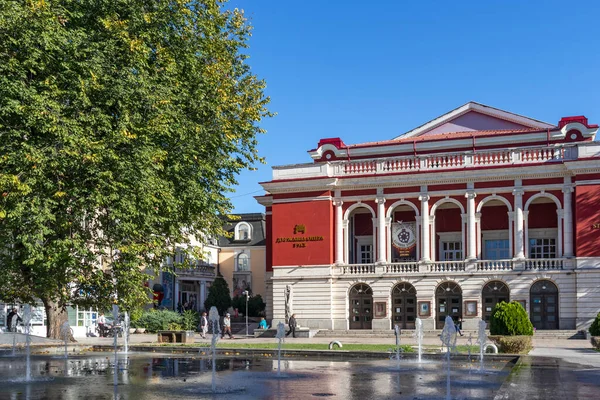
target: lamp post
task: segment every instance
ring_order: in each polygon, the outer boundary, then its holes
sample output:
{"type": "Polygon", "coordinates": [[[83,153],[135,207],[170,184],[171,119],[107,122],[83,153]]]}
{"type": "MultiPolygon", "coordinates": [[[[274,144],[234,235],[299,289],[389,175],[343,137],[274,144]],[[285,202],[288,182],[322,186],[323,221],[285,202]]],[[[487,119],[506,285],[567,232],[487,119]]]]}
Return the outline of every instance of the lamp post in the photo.
{"type": "Polygon", "coordinates": [[[245,314],[246,320],[246,337],[248,337],[248,306],[249,294],[248,290],[246,290],[242,293],[246,296],[246,310],[245,314]]]}

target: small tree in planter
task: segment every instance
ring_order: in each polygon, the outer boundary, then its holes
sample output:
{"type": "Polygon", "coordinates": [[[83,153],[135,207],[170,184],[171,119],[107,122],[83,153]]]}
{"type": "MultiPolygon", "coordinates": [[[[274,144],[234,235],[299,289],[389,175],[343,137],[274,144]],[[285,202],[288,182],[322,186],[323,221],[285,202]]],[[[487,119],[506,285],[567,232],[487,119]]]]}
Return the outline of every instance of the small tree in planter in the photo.
{"type": "Polygon", "coordinates": [[[186,310],[182,315],[182,325],[184,330],[189,331],[195,331],[199,323],[199,319],[200,319],[199,315],[196,311],[192,310],[186,310]]]}
{"type": "Polygon", "coordinates": [[[232,300],[230,294],[228,285],[223,276],[219,274],[209,289],[208,295],[206,300],[204,304],[206,310],[210,310],[211,306],[215,306],[221,316],[224,315],[232,304],[232,300]]]}
{"type": "Polygon", "coordinates": [[[595,348],[600,350],[600,313],[598,313],[594,321],[590,327],[589,330],[591,337],[591,343],[595,348]]]}
{"type": "Polygon", "coordinates": [[[514,301],[510,303],[503,302],[499,303],[495,306],[490,319],[490,339],[498,344],[500,352],[517,354],[527,352],[531,347],[531,337],[533,334],[533,326],[524,308],[517,302],[514,301]]]}

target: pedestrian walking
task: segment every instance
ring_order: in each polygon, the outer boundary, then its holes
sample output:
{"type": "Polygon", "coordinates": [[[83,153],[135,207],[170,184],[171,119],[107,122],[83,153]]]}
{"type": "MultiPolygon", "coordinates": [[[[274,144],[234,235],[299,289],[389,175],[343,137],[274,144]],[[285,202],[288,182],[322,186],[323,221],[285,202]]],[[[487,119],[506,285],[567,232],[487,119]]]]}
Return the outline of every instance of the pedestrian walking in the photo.
{"type": "Polygon", "coordinates": [[[206,336],[208,329],[208,323],[207,316],[206,312],[203,312],[200,319],[199,328],[200,333],[202,338],[206,338],[206,336]]]}
{"type": "Polygon", "coordinates": [[[18,313],[18,312],[17,308],[13,308],[9,314],[7,316],[7,323],[8,331],[11,332],[15,332],[17,331],[16,327],[18,323],[23,321],[21,317],[18,313]]]}
{"type": "Polygon", "coordinates": [[[288,322],[289,327],[289,331],[286,334],[288,337],[291,332],[294,338],[296,338],[296,331],[297,323],[295,318],[295,314],[292,314],[288,322]]]}
{"type": "Polygon", "coordinates": [[[230,315],[231,314],[227,313],[223,320],[223,328],[222,337],[223,339],[226,333],[228,335],[230,339],[234,339],[234,336],[232,335],[231,328],[231,322],[230,315]]]}
{"type": "Polygon", "coordinates": [[[460,317],[459,316],[455,325],[456,332],[461,336],[463,336],[463,334],[461,330],[462,328],[462,318],[460,317]]]}

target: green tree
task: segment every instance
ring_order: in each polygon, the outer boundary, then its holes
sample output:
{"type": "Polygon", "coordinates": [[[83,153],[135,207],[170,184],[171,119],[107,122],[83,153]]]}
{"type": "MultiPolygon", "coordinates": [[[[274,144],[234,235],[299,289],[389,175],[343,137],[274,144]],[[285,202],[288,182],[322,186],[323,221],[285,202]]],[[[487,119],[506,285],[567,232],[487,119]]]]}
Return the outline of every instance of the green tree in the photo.
{"type": "Polygon", "coordinates": [[[501,335],[514,336],[518,335],[533,336],[533,326],[525,310],[521,304],[515,301],[509,303],[503,302],[497,303],[492,312],[490,319],[490,333],[493,335],[501,335]]]}
{"type": "Polygon", "coordinates": [[[166,255],[173,252],[176,244],[187,244],[190,234],[199,238],[220,235],[222,220],[232,209],[228,196],[239,172],[263,161],[256,149],[260,120],[271,115],[266,106],[269,100],[264,94],[265,83],[252,74],[243,53],[252,30],[241,10],[226,10],[222,1],[214,0],[0,0],[0,266],[0,298],[5,301],[44,302],[48,320],[48,337],[58,337],[68,303],[107,309],[116,302],[124,309],[132,309],[148,300],[148,290],[143,284],[148,278],[145,270],[155,272],[166,255]]]}
{"type": "Polygon", "coordinates": [[[229,287],[223,276],[219,274],[210,287],[207,297],[205,301],[204,306],[207,311],[213,306],[217,308],[219,315],[223,316],[227,311],[232,304],[232,299],[229,291],[229,287]]]}

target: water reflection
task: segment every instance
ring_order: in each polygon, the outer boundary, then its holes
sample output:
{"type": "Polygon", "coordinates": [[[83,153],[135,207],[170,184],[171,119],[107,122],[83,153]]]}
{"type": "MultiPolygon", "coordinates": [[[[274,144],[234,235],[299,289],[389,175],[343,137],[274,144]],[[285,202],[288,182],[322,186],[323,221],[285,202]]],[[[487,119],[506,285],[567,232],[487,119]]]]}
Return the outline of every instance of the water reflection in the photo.
{"type": "MultiPolygon", "coordinates": [[[[389,398],[414,399],[447,398],[446,370],[444,361],[419,364],[415,361],[403,362],[399,370],[394,360],[345,360],[285,359],[282,363],[282,375],[277,377],[277,361],[270,358],[231,357],[216,359],[217,387],[231,399],[268,399],[291,398],[298,399],[333,396],[344,399],[389,398]]],[[[210,398],[212,363],[210,356],[182,356],[135,353],[119,357],[116,369],[119,381],[118,387],[113,387],[113,359],[109,355],[96,353],[88,356],[73,356],[68,360],[37,356],[32,361],[33,378],[42,376],[48,379],[31,384],[16,382],[15,378],[24,375],[24,364],[22,359],[0,361],[0,384],[3,398],[54,399],[74,399],[89,398],[134,400],[210,398]]],[[[492,398],[508,374],[507,362],[492,362],[487,374],[469,374],[469,361],[453,362],[449,377],[451,384],[450,398],[473,399],[492,398]]]]}

